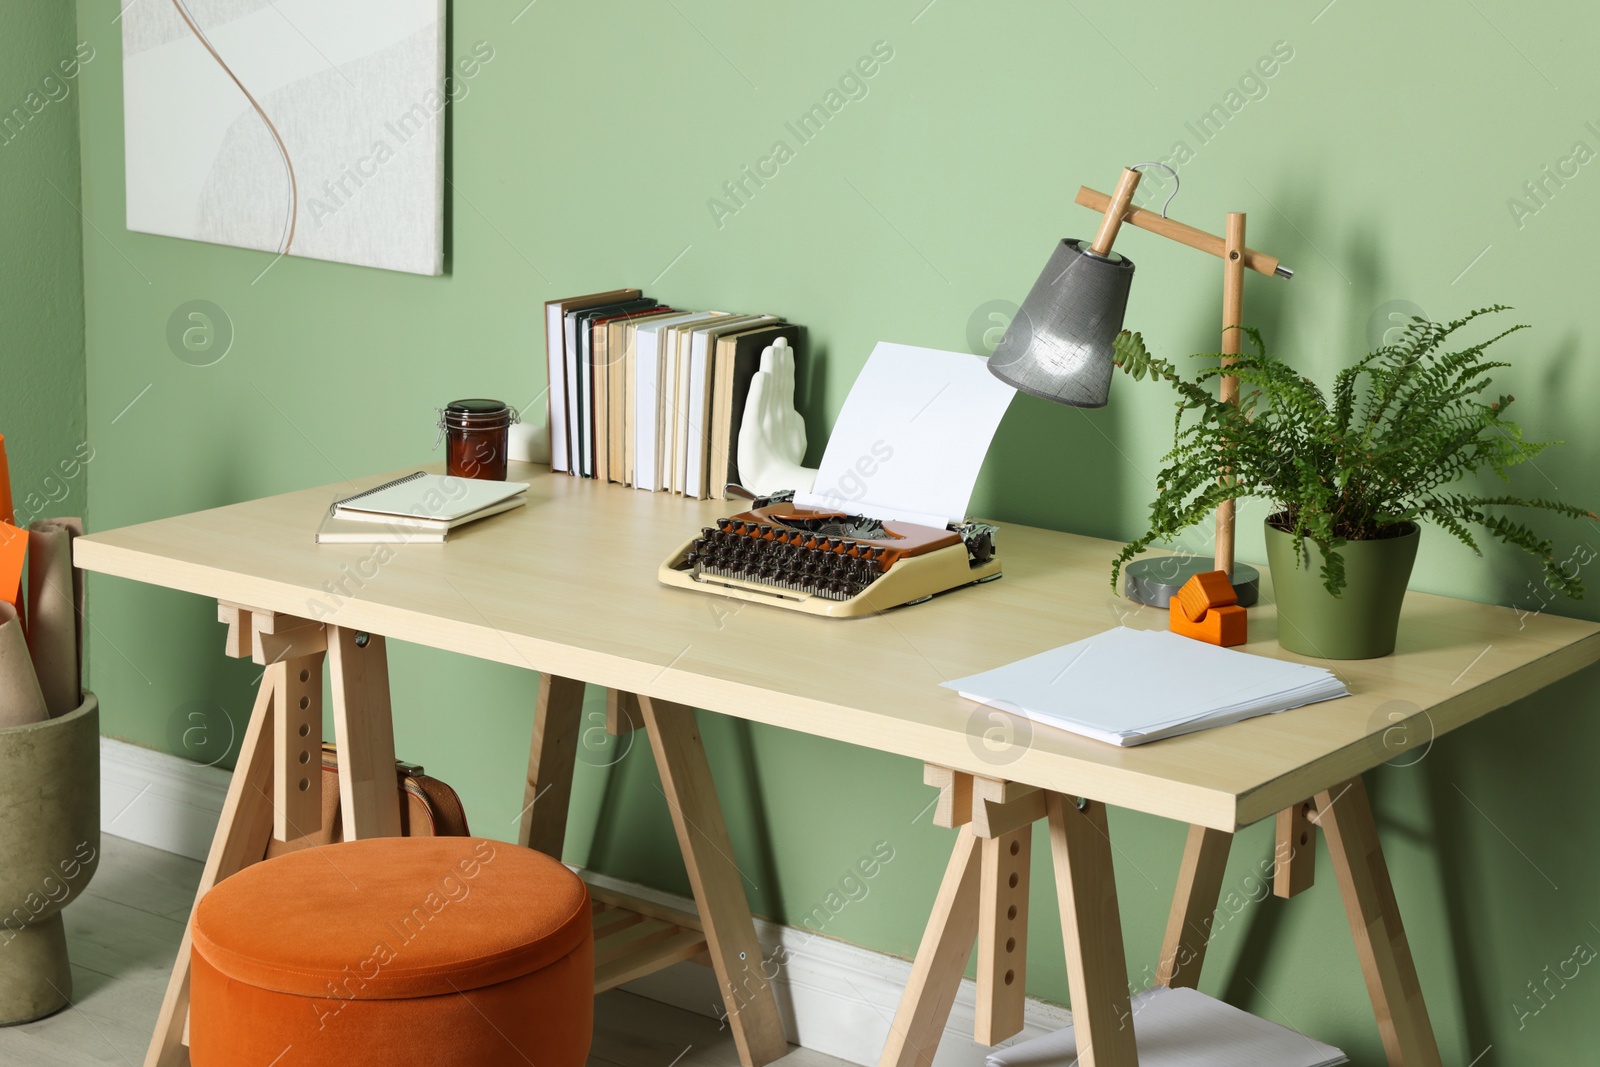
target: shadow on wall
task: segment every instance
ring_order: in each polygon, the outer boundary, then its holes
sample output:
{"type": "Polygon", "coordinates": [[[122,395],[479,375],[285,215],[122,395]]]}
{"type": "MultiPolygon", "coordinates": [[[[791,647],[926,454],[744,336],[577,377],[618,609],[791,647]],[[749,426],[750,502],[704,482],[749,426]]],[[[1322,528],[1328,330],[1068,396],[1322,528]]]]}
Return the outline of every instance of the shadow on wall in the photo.
{"type": "MultiPolygon", "coordinates": [[[[1343,292],[1348,296],[1346,322],[1359,315],[1363,321],[1375,291],[1381,286],[1382,259],[1377,254],[1376,230],[1370,226],[1356,228],[1350,237],[1351,255],[1346,259],[1358,261],[1362,268],[1352,274],[1330,263],[1305,234],[1321,234],[1323,213],[1315,195],[1308,191],[1315,180],[1292,177],[1273,190],[1269,201],[1264,195],[1247,220],[1246,245],[1278,257],[1296,272],[1290,280],[1267,278],[1253,271],[1246,271],[1244,299],[1244,324],[1259,329],[1269,352],[1317,377],[1315,361],[1320,356],[1341,365],[1349,358],[1346,341],[1355,336],[1353,331],[1331,344],[1326,353],[1289,351],[1289,321],[1308,318],[1313,305],[1343,292]],[[1298,227],[1289,226],[1285,218],[1301,220],[1298,227]]],[[[1216,313],[1193,318],[1184,335],[1207,339],[1195,352],[1219,352],[1222,328],[1220,262],[1213,260],[1209,271],[1196,268],[1197,284],[1205,284],[1215,295],[1216,313]]],[[[1226,219],[1219,217],[1201,229],[1219,233],[1226,219]]]]}
{"type": "MultiPolygon", "coordinates": [[[[1532,811],[1528,801],[1536,797],[1569,816],[1592,800],[1593,754],[1600,745],[1600,731],[1591,712],[1600,700],[1600,668],[1592,666],[1457,734],[1441,739],[1423,766],[1431,801],[1430,826],[1436,838],[1446,914],[1458,966],[1460,996],[1472,1051],[1534,1026],[1567,1027],[1575,1041],[1592,1028],[1592,1014],[1578,1002],[1593,993],[1568,994],[1563,1015],[1562,993],[1574,974],[1556,975],[1576,945],[1600,947],[1600,938],[1586,913],[1593,895],[1570,890],[1600,883],[1600,853],[1573,838],[1573,822],[1543,805],[1532,811]],[[1507,888],[1513,883],[1522,888],[1518,907],[1506,907],[1507,888]]],[[[1515,1061],[1517,1055],[1507,1046],[1506,1061],[1515,1061]]]]}
{"type": "Polygon", "coordinates": [[[1114,400],[1103,409],[1073,409],[1018,392],[994,439],[969,510],[975,515],[1006,522],[1063,529],[1092,536],[1117,537],[1121,532],[1119,520],[1125,485],[1144,483],[1117,443],[1126,435],[1125,417],[1114,400]]]}
{"type": "Polygon", "coordinates": [[[801,357],[796,361],[796,407],[806,422],[807,434],[807,449],[801,465],[814,468],[820,465],[831,427],[822,410],[827,390],[832,361],[829,346],[818,339],[815,332],[805,331],[802,335],[801,357]]]}
{"type": "MultiPolygon", "coordinates": [[[[1515,336],[1519,344],[1504,357],[1511,363],[1489,392],[1511,394],[1517,405],[1511,408],[1511,419],[1523,426],[1527,440],[1558,441],[1550,450],[1513,471],[1510,483],[1489,472],[1480,474],[1476,488],[1487,495],[1509,493],[1529,498],[1549,498],[1600,512],[1600,494],[1580,445],[1587,442],[1566,443],[1555,436],[1561,429],[1593,426],[1591,392],[1581,385],[1585,371],[1578,335],[1572,330],[1547,346],[1539,344],[1538,323],[1532,323],[1533,329],[1515,336]],[[1518,373],[1531,365],[1541,367],[1536,395],[1524,395],[1517,386],[1535,375],[1518,373]],[[1546,347],[1547,355],[1524,361],[1518,350],[1546,347]]],[[[1532,556],[1493,543],[1493,566],[1497,603],[1513,607],[1525,622],[1545,612],[1594,618],[1600,615],[1600,521],[1569,519],[1534,510],[1507,508],[1504,512],[1552,540],[1556,558],[1584,579],[1587,587],[1584,601],[1575,601],[1546,587],[1542,570],[1532,556]]],[[[1497,327],[1530,321],[1512,310],[1497,327]]]]}

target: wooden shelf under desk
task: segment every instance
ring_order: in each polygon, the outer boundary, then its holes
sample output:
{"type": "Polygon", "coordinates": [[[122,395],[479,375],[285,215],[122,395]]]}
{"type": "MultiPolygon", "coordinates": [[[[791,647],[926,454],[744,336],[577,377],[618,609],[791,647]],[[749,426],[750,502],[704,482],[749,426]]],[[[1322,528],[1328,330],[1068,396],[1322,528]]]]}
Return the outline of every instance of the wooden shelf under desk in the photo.
{"type": "Polygon", "coordinates": [[[706,938],[697,915],[591,885],[589,889],[593,905],[593,926],[595,942],[595,993],[600,993],[687,960],[706,963],[706,938]]]}

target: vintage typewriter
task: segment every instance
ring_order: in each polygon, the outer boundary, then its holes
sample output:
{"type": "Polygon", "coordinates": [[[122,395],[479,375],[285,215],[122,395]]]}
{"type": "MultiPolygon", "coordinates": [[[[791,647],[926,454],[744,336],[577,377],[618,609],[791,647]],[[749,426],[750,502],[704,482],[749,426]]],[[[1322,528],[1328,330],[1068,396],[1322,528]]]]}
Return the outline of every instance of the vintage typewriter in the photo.
{"type": "Polygon", "coordinates": [[[750,510],[720,520],[684,544],[661,565],[659,576],[662,583],[830,617],[859,616],[927,600],[935,595],[966,585],[1001,577],[993,526],[972,521],[939,528],[794,505],[790,491],[753,499],[750,510]]]}

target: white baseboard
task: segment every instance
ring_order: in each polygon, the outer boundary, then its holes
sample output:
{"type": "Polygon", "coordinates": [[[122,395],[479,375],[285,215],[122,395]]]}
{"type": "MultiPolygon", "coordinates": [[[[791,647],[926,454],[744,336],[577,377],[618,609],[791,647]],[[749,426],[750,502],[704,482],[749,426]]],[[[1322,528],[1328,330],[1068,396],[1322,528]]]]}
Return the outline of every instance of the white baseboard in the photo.
{"type": "MultiPolygon", "coordinates": [[[[786,961],[771,983],[791,1042],[858,1064],[876,1064],[911,971],[911,962],[805,930],[756,919],[757,933],[766,958],[786,961]]],[[[102,832],[200,860],[206,857],[225,798],[229,776],[227,771],[102,737],[102,832]]],[[[706,966],[684,962],[623,987],[635,994],[717,1019],[724,1014],[715,974],[706,966]]],[[[971,980],[963,980],[933,1067],[981,1067],[988,1049],[971,1041],[977,989],[971,980]]],[[[1067,1009],[1029,998],[1023,1032],[1007,1044],[1054,1031],[1071,1021],[1067,1009]]],[[[691,900],[586,870],[585,877],[595,884],[682,910],[695,910],[691,900]]]]}
{"type": "Polygon", "coordinates": [[[109,738],[101,737],[101,831],[201,861],[205,859],[225,800],[230,775],[228,771],[109,738]]]}
{"type": "MultiPolygon", "coordinates": [[[[790,1041],[801,1046],[859,1064],[877,1064],[911,971],[910,961],[834,939],[807,929],[779,925],[759,918],[754,921],[765,959],[787,961],[772,984],[790,1041]]],[[[706,966],[682,963],[623,986],[630,992],[716,1019],[725,1013],[714,973],[706,966]]],[[[961,984],[933,1067],[982,1067],[988,1048],[972,1041],[976,1001],[976,983],[966,978],[961,984]]],[[[1026,1002],[1024,1030],[1005,1045],[1056,1031],[1071,1022],[1067,1009],[1030,998],[1026,1002]]],[[[593,884],[679,909],[694,910],[692,901],[587,870],[583,876],[593,884]]]]}

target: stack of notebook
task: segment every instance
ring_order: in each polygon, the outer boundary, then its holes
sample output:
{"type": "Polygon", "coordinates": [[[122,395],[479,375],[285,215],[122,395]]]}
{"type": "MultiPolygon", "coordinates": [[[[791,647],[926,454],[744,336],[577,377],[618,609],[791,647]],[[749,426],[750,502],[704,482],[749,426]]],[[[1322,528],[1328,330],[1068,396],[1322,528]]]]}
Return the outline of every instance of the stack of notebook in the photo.
{"type": "Polygon", "coordinates": [[[333,502],[316,535],[316,543],[444,543],[452,529],[524,505],[528,483],[470,479],[431,475],[420,471],[333,502]]]}
{"type": "Polygon", "coordinates": [[[1118,628],[992,670],[943,683],[967,698],[1056,727],[1121,746],[1131,746],[1347,695],[1346,685],[1327,669],[1258,656],[1202,642],[1165,631],[1118,628]]]}
{"type": "Polygon", "coordinates": [[[759,367],[761,351],[781,337],[798,351],[801,330],[773,315],[679,310],[642,296],[635,288],[547,302],[546,315],[549,416],[552,470],[655,491],[668,491],[699,499],[722,498],[725,485],[737,481],[737,438],[751,378],[759,367]]]}

